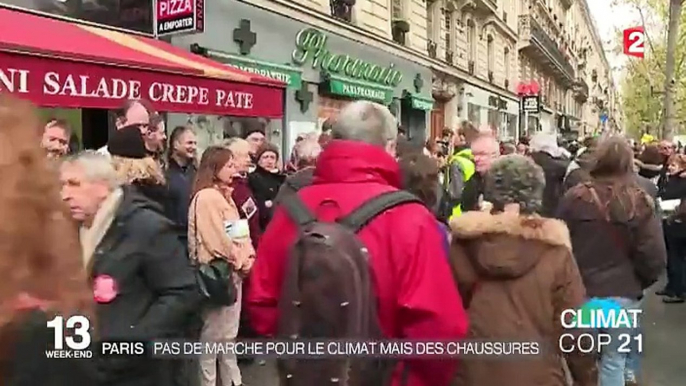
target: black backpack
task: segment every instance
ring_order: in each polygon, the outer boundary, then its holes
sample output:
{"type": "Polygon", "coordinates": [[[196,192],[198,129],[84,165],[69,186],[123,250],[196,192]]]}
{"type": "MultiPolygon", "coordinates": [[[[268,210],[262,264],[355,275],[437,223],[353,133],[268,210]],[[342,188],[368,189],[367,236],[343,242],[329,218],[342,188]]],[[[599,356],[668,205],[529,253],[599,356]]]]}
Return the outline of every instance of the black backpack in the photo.
{"type": "MultiPolygon", "coordinates": [[[[299,229],[299,235],[291,249],[280,300],[278,334],[281,339],[349,339],[372,340],[383,338],[377,317],[377,301],[370,268],[368,251],[356,234],[377,216],[395,207],[410,203],[422,204],[418,198],[405,191],[392,191],[370,199],[347,216],[334,222],[322,222],[317,220],[296,194],[290,196],[281,203],[299,229]]],[[[345,386],[389,386],[395,361],[384,359],[335,358],[331,359],[285,359],[279,361],[279,374],[282,386],[340,385],[345,386]]]]}

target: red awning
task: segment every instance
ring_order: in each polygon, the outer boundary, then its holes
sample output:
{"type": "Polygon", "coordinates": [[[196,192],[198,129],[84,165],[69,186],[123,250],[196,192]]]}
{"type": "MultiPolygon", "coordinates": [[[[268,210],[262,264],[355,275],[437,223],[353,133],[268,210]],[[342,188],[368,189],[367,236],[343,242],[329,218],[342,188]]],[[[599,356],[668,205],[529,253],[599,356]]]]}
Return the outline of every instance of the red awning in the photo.
{"type": "Polygon", "coordinates": [[[159,111],[278,118],[283,115],[283,99],[285,83],[226,66],[157,40],[89,26],[38,16],[28,13],[0,8],[0,92],[10,92],[45,107],[86,108],[118,108],[124,99],[141,98],[149,99],[159,111]]]}

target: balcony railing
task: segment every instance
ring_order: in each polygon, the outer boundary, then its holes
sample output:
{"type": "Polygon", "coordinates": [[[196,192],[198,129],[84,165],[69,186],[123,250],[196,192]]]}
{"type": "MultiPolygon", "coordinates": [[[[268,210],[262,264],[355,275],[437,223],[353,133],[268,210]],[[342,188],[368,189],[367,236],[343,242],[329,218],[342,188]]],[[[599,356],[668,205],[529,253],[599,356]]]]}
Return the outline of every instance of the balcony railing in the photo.
{"type": "Polygon", "coordinates": [[[584,102],[588,99],[589,93],[589,86],[583,78],[577,78],[574,83],[573,88],[574,96],[577,101],[584,102]]]}
{"type": "Polygon", "coordinates": [[[467,3],[467,10],[474,12],[481,15],[489,15],[496,14],[498,9],[498,5],[496,0],[474,0],[467,3]]]}
{"type": "Polygon", "coordinates": [[[535,19],[529,15],[523,15],[519,17],[519,34],[521,39],[524,39],[531,43],[521,49],[529,49],[534,51],[533,53],[540,57],[543,63],[549,65],[551,70],[556,73],[561,80],[571,86],[574,81],[574,68],[569,60],[554,41],[535,19]]]}

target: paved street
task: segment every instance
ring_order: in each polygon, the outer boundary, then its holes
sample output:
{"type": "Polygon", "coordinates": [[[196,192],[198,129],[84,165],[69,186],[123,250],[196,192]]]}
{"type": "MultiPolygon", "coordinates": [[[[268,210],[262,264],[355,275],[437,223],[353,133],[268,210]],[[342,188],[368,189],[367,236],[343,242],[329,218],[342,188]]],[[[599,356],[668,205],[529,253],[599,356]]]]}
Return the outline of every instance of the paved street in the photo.
{"type": "MultiPolygon", "coordinates": [[[[664,305],[657,296],[650,294],[647,300],[644,313],[645,317],[644,350],[645,354],[644,365],[644,385],[649,386],[674,386],[686,384],[686,366],[684,366],[684,347],[686,347],[686,304],[664,305]]],[[[244,382],[248,386],[277,386],[276,371],[273,363],[269,362],[263,365],[255,364],[243,367],[244,382]]]]}
{"type": "Polygon", "coordinates": [[[684,366],[684,349],[686,345],[686,304],[676,304],[664,305],[657,296],[650,294],[644,312],[646,318],[644,338],[645,342],[644,357],[645,386],[671,386],[682,385],[686,383],[686,366],[684,366]]]}

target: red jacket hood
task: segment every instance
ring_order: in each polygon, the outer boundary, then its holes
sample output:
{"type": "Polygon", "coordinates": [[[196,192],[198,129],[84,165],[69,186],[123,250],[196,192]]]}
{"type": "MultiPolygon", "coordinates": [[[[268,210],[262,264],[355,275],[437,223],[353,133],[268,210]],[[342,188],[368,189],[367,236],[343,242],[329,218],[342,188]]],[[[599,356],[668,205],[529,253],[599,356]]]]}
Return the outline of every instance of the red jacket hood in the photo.
{"type": "Polygon", "coordinates": [[[317,161],[317,165],[314,175],[314,184],[335,183],[376,182],[393,186],[401,189],[401,178],[400,169],[397,161],[382,148],[357,141],[341,140],[334,140],[329,143],[320,155],[317,161]]]}

